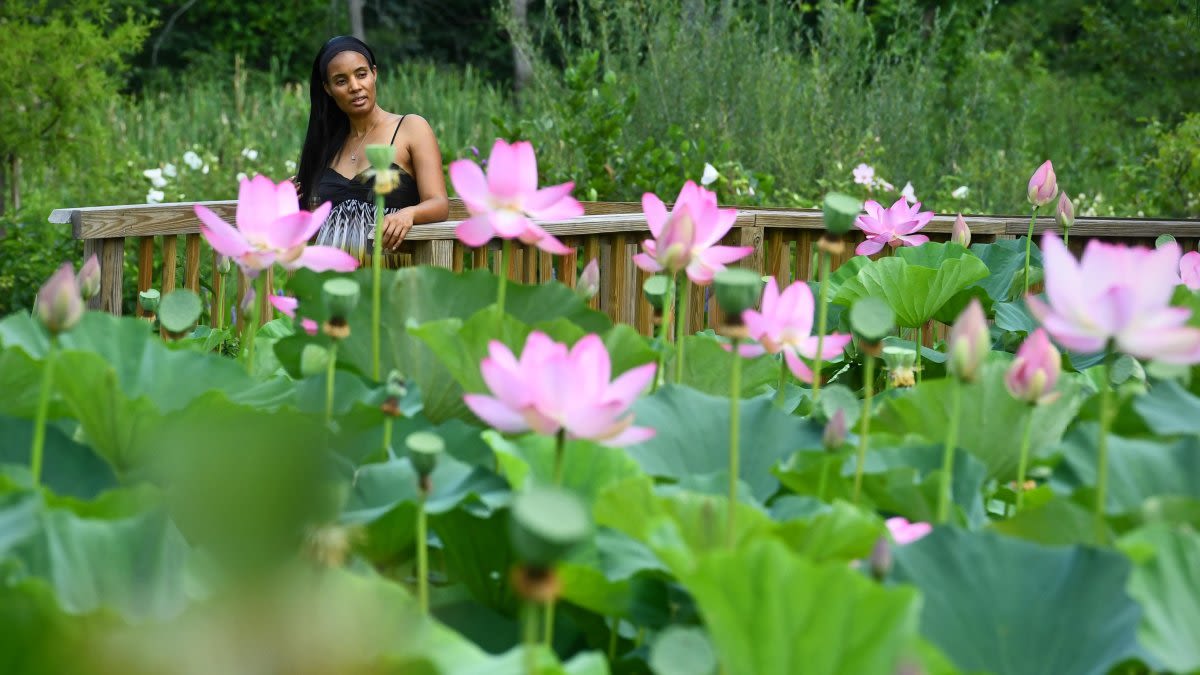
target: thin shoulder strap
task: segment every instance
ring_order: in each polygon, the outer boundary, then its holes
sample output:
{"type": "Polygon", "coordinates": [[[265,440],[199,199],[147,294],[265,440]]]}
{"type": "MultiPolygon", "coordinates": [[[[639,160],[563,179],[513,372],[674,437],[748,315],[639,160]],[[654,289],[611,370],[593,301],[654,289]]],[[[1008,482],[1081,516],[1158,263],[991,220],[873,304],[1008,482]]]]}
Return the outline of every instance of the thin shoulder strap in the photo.
{"type": "Polygon", "coordinates": [[[396,136],[397,136],[399,129],[403,122],[407,114],[401,116],[401,118],[397,125],[392,137],[390,144],[394,144],[396,136]]]}

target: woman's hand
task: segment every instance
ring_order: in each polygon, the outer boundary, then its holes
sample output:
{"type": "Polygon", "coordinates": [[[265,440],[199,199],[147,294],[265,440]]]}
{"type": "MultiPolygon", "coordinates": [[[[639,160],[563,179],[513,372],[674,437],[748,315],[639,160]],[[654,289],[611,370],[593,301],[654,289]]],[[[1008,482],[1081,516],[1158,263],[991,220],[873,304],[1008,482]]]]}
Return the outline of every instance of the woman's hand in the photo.
{"type": "Polygon", "coordinates": [[[394,213],[385,215],[382,228],[383,236],[382,246],[385,251],[394,251],[402,242],[413,225],[413,213],[411,207],[402,209],[394,213]]]}

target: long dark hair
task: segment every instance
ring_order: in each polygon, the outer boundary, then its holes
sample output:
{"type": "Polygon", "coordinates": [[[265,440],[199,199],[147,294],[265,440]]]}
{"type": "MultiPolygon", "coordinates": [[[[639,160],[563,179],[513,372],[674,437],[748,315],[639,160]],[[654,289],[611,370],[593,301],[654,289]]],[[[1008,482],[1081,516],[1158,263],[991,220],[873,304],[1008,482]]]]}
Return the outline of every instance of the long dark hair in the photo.
{"type": "Polygon", "coordinates": [[[327,41],[318,52],[314,60],[310,80],[310,114],[297,172],[297,179],[300,183],[301,204],[311,208],[316,206],[316,187],[321,174],[343,147],[350,130],[349,117],[337,105],[324,88],[328,63],[338,53],[345,51],[355,51],[365,55],[372,69],[376,69],[376,61],[372,49],[362,41],[350,36],[338,36],[327,41]]]}

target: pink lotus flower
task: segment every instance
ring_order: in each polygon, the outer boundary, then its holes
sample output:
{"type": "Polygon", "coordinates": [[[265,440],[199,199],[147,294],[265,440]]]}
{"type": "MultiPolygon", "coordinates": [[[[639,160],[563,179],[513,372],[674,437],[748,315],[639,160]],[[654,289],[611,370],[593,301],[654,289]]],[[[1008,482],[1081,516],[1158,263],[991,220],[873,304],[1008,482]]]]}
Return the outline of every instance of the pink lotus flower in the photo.
{"type": "Polygon", "coordinates": [[[1182,283],[1192,290],[1200,289],[1200,252],[1192,251],[1183,255],[1180,260],[1179,267],[1180,275],[1182,283]]]}
{"type": "Polygon", "coordinates": [[[917,541],[931,532],[932,524],[924,522],[910,522],[906,519],[901,517],[894,517],[884,521],[891,536],[898,545],[905,545],[917,541]]]}
{"type": "MultiPolygon", "coordinates": [[[[278,311],[295,320],[298,306],[298,299],[293,297],[273,295],[268,297],[268,299],[272,306],[278,311]]],[[[318,326],[316,322],[309,318],[303,318],[300,322],[301,328],[309,335],[316,335],[318,331],[318,326]]]]}
{"type": "Polygon", "coordinates": [[[1017,351],[1016,356],[1005,376],[1006,387],[1014,398],[1034,405],[1051,402],[1058,397],[1058,393],[1052,391],[1061,372],[1061,354],[1051,343],[1044,330],[1040,328],[1029,335],[1017,351]]]}
{"type": "Polygon", "coordinates": [[[865,213],[857,218],[856,225],[867,234],[867,239],[858,245],[855,251],[857,255],[871,255],[879,252],[886,244],[895,247],[903,245],[914,246],[924,244],[929,240],[927,236],[912,234],[925,226],[935,214],[931,211],[919,212],[920,202],[911,205],[902,197],[886,210],[877,202],[873,200],[867,201],[864,206],[865,213]]]}
{"type": "MultiPolygon", "coordinates": [[[[773,354],[782,352],[789,368],[795,376],[805,382],[812,383],[813,373],[801,357],[812,359],[817,358],[818,337],[812,334],[813,326],[814,302],[811,290],[805,281],[796,281],[780,294],[775,280],[772,276],[767,282],[761,302],[761,311],[751,309],[743,312],[743,319],[750,336],[762,345],[756,352],[751,345],[739,352],[744,356],[752,356],[765,351],[773,354]]],[[[839,355],[852,338],[849,334],[830,333],[823,338],[821,358],[827,360],[839,355]]]]}
{"type": "Polygon", "coordinates": [[[511,144],[497,138],[487,162],[486,177],[481,167],[469,159],[457,160],[449,165],[449,174],[454,188],[472,216],[457,226],[455,235],[468,246],[476,247],[484,245],[495,235],[503,239],[516,239],[554,254],[564,254],[571,250],[533,221],[548,221],[563,220],[584,215],[583,207],[570,193],[574,186],[573,181],[538,190],[537,165],[533,147],[529,142],[522,141],[511,144]]]}
{"type": "Polygon", "coordinates": [[[959,244],[965,247],[969,247],[972,239],[972,235],[970,230],[962,215],[959,213],[952,228],[951,241],[959,244]]]}
{"type": "Polygon", "coordinates": [[[1200,363],[1200,329],[1186,326],[1192,311],[1186,308],[1169,306],[1175,287],[1179,284],[1180,248],[1174,241],[1156,249],[1107,244],[1091,239],[1078,263],[1055,233],[1046,233],[1042,239],[1047,302],[1031,295],[1026,300],[1030,311],[1060,345],[1079,352],[1092,353],[1106,349],[1111,342],[1118,351],[1137,357],[1181,364],[1200,363]]]}
{"type": "Polygon", "coordinates": [[[711,282],[715,273],[724,270],[727,264],[737,261],[753,252],[753,247],[724,246],[716,245],[728,232],[737,219],[736,209],[722,209],[717,206],[717,195],[688,180],[683,186],[670,214],[660,199],[652,193],[644,193],[642,201],[643,209],[652,238],[643,242],[643,252],[632,257],[635,265],[648,272],[655,273],[665,270],[673,274],[685,269],[690,280],[698,285],[707,285],[711,282]]]}
{"type": "Polygon", "coordinates": [[[1047,160],[1035,171],[1028,182],[1027,195],[1030,202],[1037,206],[1044,206],[1053,202],[1058,193],[1056,177],[1051,161],[1047,160]]]}
{"type": "Polygon", "coordinates": [[[66,262],[53,274],[39,290],[36,299],[36,315],[51,334],[55,335],[69,330],[77,324],[85,312],[85,308],[73,266],[70,262],[66,262]]]}
{"type": "Polygon", "coordinates": [[[332,270],[342,272],[353,271],[357,266],[357,260],[347,252],[328,246],[308,246],[307,242],[319,229],[332,207],[327,201],[311,213],[299,210],[299,202],[294,183],[285,180],[277,185],[264,176],[260,175],[240,182],[235,229],[206,207],[196,204],[193,209],[201,222],[201,232],[216,251],[231,258],[252,278],[277,262],[289,270],[307,268],[317,272],[332,270]]]}
{"type": "Polygon", "coordinates": [[[466,394],[463,400],[478,417],[498,430],[512,433],[530,430],[549,436],[565,429],[568,437],[589,439],[610,446],[622,446],[649,440],[655,433],[654,429],[632,426],[633,416],[629,408],[654,377],[657,364],[651,363],[631,369],[610,382],[611,366],[609,355],[602,341],[594,334],[585,336],[569,349],[537,331],[529,335],[519,361],[504,343],[493,341],[489,344],[489,356],[481,362],[481,373],[492,395],[466,394]]]}

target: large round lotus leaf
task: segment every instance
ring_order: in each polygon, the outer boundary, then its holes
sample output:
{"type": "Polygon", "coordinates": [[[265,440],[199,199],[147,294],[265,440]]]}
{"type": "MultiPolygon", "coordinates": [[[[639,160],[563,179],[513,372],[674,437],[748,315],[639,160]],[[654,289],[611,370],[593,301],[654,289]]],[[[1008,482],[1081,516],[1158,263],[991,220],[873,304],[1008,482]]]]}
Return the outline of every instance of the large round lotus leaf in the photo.
{"type": "Polygon", "coordinates": [[[835,303],[852,306],[864,298],[871,297],[885,301],[896,314],[896,322],[901,326],[911,328],[920,327],[933,318],[958,294],[988,276],[988,267],[979,259],[958,246],[948,247],[938,244],[925,244],[919,253],[913,253],[905,257],[889,257],[874,261],[860,269],[856,276],[842,284],[834,298],[835,303]]]}
{"type": "Polygon", "coordinates": [[[1130,593],[1142,604],[1145,613],[1139,633],[1141,643],[1170,671],[1184,673],[1200,672],[1200,557],[1200,535],[1189,528],[1157,524],[1130,533],[1120,540],[1120,547],[1136,562],[1129,588],[1130,593]]]}
{"type": "Polygon", "coordinates": [[[1011,675],[1102,675],[1127,658],[1138,656],[1137,629],[1142,611],[1125,590],[1131,570],[1130,561],[1118,552],[1082,547],[1047,547],[990,533],[974,533],[941,526],[920,541],[895,548],[894,580],[915,585],[922,591],[921,633],[964,671],[1011,675]]]}

